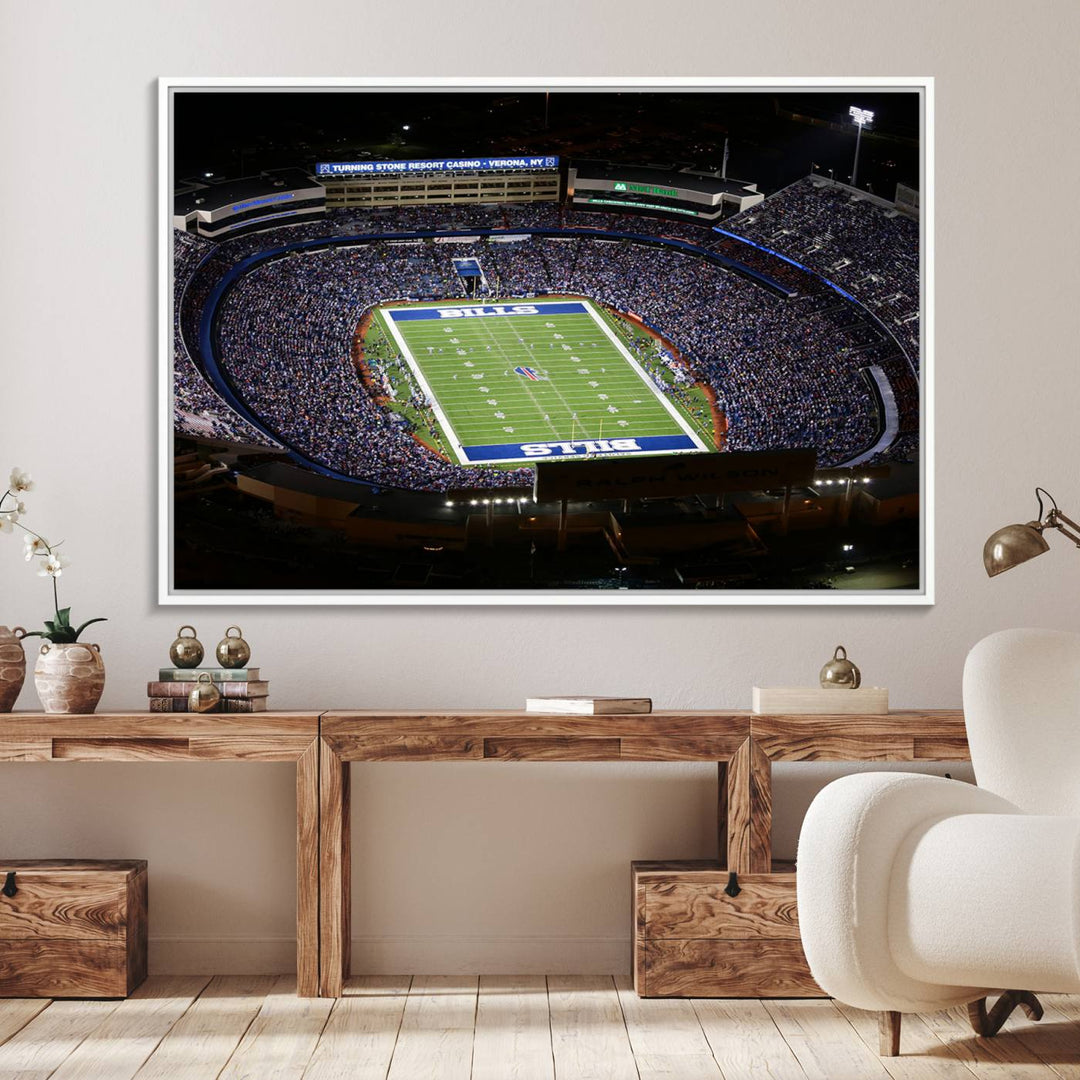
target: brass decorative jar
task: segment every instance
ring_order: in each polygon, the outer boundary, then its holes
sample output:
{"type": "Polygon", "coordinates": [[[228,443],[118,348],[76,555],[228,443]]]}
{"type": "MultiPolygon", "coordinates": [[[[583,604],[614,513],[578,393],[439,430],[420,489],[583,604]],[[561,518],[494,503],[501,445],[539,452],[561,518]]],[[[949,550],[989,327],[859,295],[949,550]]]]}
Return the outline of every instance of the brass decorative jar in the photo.
{"type": "Polygon", "coordinates": [[[823,688],[852,689],[858,689],[861,683],[861,673],[858,667],[848,659],[845,647],[841,645],[836,647],[833,658],[824,665],[820,673],[820,683],[823,688]]]}
{"type": "Polygon", "coordinates": [[[169,650],[169,655],[175,667],[182,668],[195,668],[202,662],[204,655],[204,647],[198,639],[196,629],[188,624],[179,628],[177,635],[169,650]],[[185,630],[190,631],[190,635],[184,635],[185,630]]]}
{"type": "Polygon", "coordinates": [[[244,667],[250,658],[251,650],[247,642],[243,639],[241,629],[237,626],[229,626],[225,632],[225,636],[218,644],[216,650],[216,656],[221,667],[231,669],[244,667]]]}
{"type": "Polygon", "coordinates": [[[0,625],[0,713],[11,713],[25,680],[26,668],[26,658],[21,638],[25,635],[25,630],[18,626],[11,629],[0,625]]]}
{"type": "Polygon", "coordinates": [[[35,684],[44,712],[54,714],[74,714],[93,713],[101,697],[105,683],[105,668],[98,645],[79,642],[58,644],[46,641],[41,646],[34,668],[35,684]]]}

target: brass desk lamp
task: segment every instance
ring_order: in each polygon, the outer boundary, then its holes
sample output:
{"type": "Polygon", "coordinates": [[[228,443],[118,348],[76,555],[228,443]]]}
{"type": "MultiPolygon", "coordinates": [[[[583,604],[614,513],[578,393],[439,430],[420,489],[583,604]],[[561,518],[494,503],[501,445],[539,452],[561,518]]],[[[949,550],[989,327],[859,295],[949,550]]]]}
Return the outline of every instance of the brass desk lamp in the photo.
{"type": "Polygon", "coordinates": [[[1025,524],[1010,524],[996,531],[986,541],[983,551],[984,566],[988,575],[992,577],[1049,550],[1049,545],[1043,535],[1044,531],[1051,528],[1059,530],[1080,549],[1080,526],[1060,511],[1054,499],[1045,489],[1035,488],[1038,502],[1038,518],[1025,524]],[[1043,495],[1052,507],[1043,517],[1045,509],[1043,495]]]}

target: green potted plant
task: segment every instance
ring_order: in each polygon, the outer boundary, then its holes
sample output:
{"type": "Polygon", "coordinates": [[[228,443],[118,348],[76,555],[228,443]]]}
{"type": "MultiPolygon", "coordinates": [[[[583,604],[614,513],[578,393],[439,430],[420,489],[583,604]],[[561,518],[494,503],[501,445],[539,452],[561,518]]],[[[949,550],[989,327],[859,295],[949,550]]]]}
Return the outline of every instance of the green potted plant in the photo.
{"type": "Polygon", "coordinates": [[[33,483],[28,473],[16,468],[11,471],[7,490],[0,497],[0,534],[13,532],[16,528],[24,533],[24,560],[37,564],[37,575],[51,579],[54,603],[54,618],[45,621],[43,630],[26,633],[25,637],[44,638],[35,666],[35,684],[44,709],[48,713],[93,713],[104,689],[105,671],[98,644],[80,642],[80,635],[89,625],[106,620],[100,616],[73,627],[70,618],[70,608],[60,608],[58,592],[58,579],[70,564],[66,556],[58,550],[62,542],[52,543],[22,522],[26,507],[20,496],[33,490],[33,483]]]}

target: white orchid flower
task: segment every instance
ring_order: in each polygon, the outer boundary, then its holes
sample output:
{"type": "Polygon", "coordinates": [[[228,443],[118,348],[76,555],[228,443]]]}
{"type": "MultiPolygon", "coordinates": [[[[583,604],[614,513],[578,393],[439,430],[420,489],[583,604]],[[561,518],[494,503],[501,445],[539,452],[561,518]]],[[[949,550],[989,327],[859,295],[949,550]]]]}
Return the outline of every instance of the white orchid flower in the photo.
{"type": "Polygon", "coordinates": [[[5,512],[0,514],[0,534],[13,531],[13,516],[5,512]]]}
{"type": "Polygon", "coordinates": [[[51,553],[46,557],[44,562],[38,572],[38,576],[42,576],[57,577],[61,576],[63,569],[70,565],[70,561],[64,556],[58,553],[51,553]]]}
{"type": "Polygon", "coordinates": [[[26,561],[30,561],[36,556],[48,554],[49,547],[48,542],[42,537],[28,533],[24,535],[24,556],[26,561]]]}
{"type": "Polygon", "coordinates": [[[34,485],[32,480],[30,474],[16,467],[12,469],[9,480],[9,487],[12,492],[28,492],[33,490],[34,485]]]}

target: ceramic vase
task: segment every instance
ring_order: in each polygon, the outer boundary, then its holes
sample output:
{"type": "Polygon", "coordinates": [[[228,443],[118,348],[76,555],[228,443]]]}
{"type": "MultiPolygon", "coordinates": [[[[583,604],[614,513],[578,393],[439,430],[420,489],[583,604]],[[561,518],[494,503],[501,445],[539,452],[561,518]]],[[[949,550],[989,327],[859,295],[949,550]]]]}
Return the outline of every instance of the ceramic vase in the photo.
{"type": "Polygon", "coordinates": [[[34,669],[35,684],[44,712],[55,714],[93,714],[103,692],[105,681],[105,669],[98,645],[81,643],[55,644],[47,641],[42,644],[34,669]]]}
{"type": "Polygon", "coordinates": [[[25,653],[21,641],[22,634],[26,632],[20,627],[16,627],[12,630],[4,626],[0,626],[0,713],[11,713],[25,679],[26,667],[25,653]]]}

